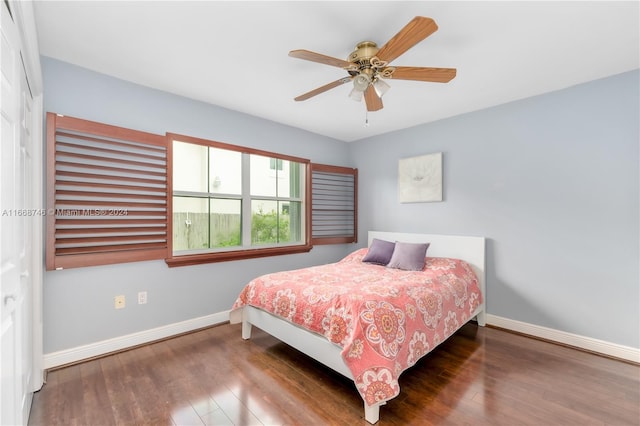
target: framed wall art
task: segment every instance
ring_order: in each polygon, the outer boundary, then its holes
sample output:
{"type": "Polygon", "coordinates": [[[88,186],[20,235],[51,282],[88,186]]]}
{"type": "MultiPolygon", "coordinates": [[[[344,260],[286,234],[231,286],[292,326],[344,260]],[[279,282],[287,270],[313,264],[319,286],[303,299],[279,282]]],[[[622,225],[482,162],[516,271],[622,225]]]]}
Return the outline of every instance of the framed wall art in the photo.
{"type": "Polygon", "coordinates": [[[442,201],[443,197],[442,184],[442,152],[402,159],[399,160],[398,173],[398,197],[400,203],[431,202],[442,201]]]}

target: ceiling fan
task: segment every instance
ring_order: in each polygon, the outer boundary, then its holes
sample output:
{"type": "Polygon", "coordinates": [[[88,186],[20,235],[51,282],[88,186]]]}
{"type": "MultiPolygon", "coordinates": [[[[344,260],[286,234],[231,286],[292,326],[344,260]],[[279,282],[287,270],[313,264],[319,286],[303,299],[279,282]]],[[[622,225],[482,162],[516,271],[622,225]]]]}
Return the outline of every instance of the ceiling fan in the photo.
{"type": "Polygon", "coordinates": [[[347,71],[349,75],[308,92],[295,98],[295,101],[303,101],[353,80],[353,88],[349,97],[360,102],[364,96],[368,112],[383,109],[382,96],[390,87],[384,79],[409,80],[446,83],[456,76],[456,68],[439,68],[396,66],[388,66],[392,61],[436,31],[438,27],[432,18],[418,16],[413,19],[384,45],[379,48],[375,42],[365,41],[358,43],[354,51],[344,60],[305,50],[291,50],[288,56],[342,68],[347,71]]]}

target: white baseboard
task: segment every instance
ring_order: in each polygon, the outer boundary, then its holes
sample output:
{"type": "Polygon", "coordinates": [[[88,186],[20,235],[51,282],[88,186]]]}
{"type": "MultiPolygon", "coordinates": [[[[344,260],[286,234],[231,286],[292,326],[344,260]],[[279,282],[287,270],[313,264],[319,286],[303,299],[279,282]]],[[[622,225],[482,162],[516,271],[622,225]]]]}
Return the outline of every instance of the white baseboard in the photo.
{"type": "MultiPolygon", "coordinates": [[[[218,313],[135,333],[56,352],[44,354],[44,370],[92,358],[183,333],[229,321],[229,310],[218,313]]],[[[591,338],[531,324],[505,318],[490,314],[486,314],[486,320],[487,324],[583,349],[634,362],[640,363],[640,349],[629,347],[591,338]]]]}
{"type": "Polygon", "coordinates": [[[221,312],[168,325],[89,344],[51,353],[44,354],[44,369],[48,369],[72,363],[132,347],[187,332],[229,321],[229,311],[221,312]]]}
{"type": "Polygon", "coordinates": [[[630,347],[583,336],[522,322],[505,318],[490,314],[486,314],[486,324],[498,327],[545,339],[590,351],[613,357],[631,361],[636,363],[640,363],[640,349],[630,347]]]}

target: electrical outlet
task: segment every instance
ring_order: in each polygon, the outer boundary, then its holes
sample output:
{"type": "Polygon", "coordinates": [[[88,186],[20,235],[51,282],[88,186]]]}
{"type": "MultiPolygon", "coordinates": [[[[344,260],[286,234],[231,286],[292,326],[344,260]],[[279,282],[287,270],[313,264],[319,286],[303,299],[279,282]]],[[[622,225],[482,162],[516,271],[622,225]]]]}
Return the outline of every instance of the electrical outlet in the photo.
{"type": "Polygon", "coordinates": [[[138,293],[138,304],[146,304],[147,302],[147,293],[146,291],[142,291],[138,293]]]}
{"type": "Polygon", "coordinates": [[[120,296],[115,296],[114,301],[114,305],[115,309],[121,309],[125,308],[125,296],[123,295],[118,295],[120,296]]]}

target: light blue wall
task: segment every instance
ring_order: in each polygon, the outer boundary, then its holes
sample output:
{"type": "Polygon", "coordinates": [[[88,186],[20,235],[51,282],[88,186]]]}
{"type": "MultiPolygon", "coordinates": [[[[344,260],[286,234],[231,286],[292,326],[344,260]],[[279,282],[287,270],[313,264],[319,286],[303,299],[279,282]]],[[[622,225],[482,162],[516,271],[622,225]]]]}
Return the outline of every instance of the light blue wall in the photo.
{"type": "MultiPolygon", "coordinates": [[[[228,310],[235,300],[243,285],[256,276],[273,271],[296,268],[335,261],[343,257],[353,245],[315,246],[310,253],[174,268],[168,268],[163,260],[46,272],[44,280],[44,354],[50,353],[228,310]],[[126,296],[127,304],[125,309],[115,311],[113,297],[121,294],[126,296]],[[136,305],[137,292],[148,291],[148,305],[136,305]]],[[[46,111],[159,134],[173,132],[307,158],[314,162],[346,166],[348,147],[345,143],[290,127],[126,82],[43,56],[44,106],[46,111]]]]}
{"type": "Polygon", "coordinates": [[[366,230],[379,230],[484,236],[488,238],[487,301],[490,314],[640,349],[639,210],[640,76],[638,70],[559,91],[448,119],[351,143],[349,147],[353,165],[359,169],[359,241],[366,241],[366,230]],[[444,202],[401,204],[397,201],[397,159],[443,151],[444,165],[444,202]]]}
{"type": "MultiPolygon", "coordinates": [[[[348,144],[282,125],[118,80],[47,58],[42,58],[45,92],[45,110],[155,133],[175,132],[304,157],[314,162],[359,167],[359,246],[366,245],[366,233],[369,229],[482,236],[488,237],[488,313],[640,349],[639,157],[640,73],[636,71],[544,95],[348,144]],[[407,204],[397,203],[397,159],[434,152],[444,152],[444,202],[407,204]]],[[[334,261],[353,249],[353,245],[317,246],[310,253],[169,269],[163,261],[146,262],[46,272],[44,287],[45,354],[227,310],[245,282],[262,273],[334,261]],[[113,310],[113,296],[124,293],[128,302],[125,310],[113,310]],[[137,291],[148,291],[148,305],[135,305],[137,291]]]]}

